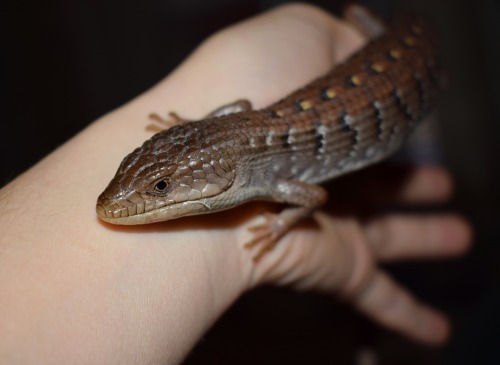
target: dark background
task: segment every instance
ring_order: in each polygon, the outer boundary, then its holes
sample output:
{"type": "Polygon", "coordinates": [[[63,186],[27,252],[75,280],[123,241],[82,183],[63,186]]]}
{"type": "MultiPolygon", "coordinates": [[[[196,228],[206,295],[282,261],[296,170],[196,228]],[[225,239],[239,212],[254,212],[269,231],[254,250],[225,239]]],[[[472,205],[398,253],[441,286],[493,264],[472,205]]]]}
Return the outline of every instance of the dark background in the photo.
{"type": "MultiPolygon", "coordinates": [[[[390,270],[419,297],[449,313],[454,323],[454,335],[447,346],[435,350],[416,345],[371,324],[345,307],[319,295],[294,293],[286,289],[262,288],[246,295],[217,324],[194,350],[186,364],[334,364],[351,364],[359,349],[367,346],[376,352],[381,364],[500,364],[500,343],[498,339],[500,296],[499,230],[500,134],[500,2],[493,0],[435,0],[375,1],[367,2],[386,16],[401,9],[411,9],[432,17],[440,32],[444,58],[451,82],[439,105],[439,146],[444,156],[443,160],[455,176],[457,185],[455,196],[450,208],[471,219],[476,232],[475,247],[466,258],[443,262],[423,262],[390,266],[390,270]]],[[[2,40],[0,48],[0,186],[14,178],[98,117],[129,100],[151,86],[171,71],[208,35],[222,27],[260,12],[284,1],[230,0],[141,1],[115,0],[101,1],[93,0],[9,1],[0,4],[2,40]]],[[[311,1],[337,13],[344,1],[311,1]]]]}

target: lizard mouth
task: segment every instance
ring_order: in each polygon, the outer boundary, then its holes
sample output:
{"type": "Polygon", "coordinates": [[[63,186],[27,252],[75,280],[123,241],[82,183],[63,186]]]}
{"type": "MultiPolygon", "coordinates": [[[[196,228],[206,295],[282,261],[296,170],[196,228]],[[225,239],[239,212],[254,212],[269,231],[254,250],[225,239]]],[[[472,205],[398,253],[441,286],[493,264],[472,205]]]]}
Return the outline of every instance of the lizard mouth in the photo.
{"type": "Polygon", "coordinates": [[[100,219],[109,223],[116,224],[139,224],[150,223],[155,220],[152,218],[157,211],[169,203],[171,204],[176,202],[170,202],[158,200],[144,200],[138,193],[128,194],[131,196],[122,196],[118,198],[109,198],[104,191],[99,197],[96,206],[96,212],[100,219]]]}
{"type": "Polygon", "coordinates": [[[115,201],[106,201],[107,198],[100,196],[96,206],[96,212],[100,219],[111,224],[124,225],[134,225],[145,224],[174,219],[195,214],[201,214],[208,211],[209,207],[205,204],[201,202],[194,202],[188,201],[179,203],[166,201],[148,201],[137,203],[133,203],[127,200],[115,201]]]}

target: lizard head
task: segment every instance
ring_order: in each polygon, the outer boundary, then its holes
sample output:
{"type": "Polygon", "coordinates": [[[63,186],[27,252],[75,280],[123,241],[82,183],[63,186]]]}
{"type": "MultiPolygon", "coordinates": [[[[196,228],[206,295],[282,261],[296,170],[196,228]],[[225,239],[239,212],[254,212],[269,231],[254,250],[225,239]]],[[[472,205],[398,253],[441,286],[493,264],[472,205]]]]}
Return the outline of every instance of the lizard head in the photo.
{"type": "Polygon", "coordinates": [[[101,219],[109,223],[130,225],[150,223],[177,218],[188,215],[201,214],[208,209],[206,199],[216,196],[229,188],[234,180],[234,170],[232,159],[227,155],[210,146],[196,143],[176,143],[176,141],[166,144],[164,140],[156,135],[126,157],[122,162],[115,176],[98,199],[96,207],[96,212],[101,219]]]}

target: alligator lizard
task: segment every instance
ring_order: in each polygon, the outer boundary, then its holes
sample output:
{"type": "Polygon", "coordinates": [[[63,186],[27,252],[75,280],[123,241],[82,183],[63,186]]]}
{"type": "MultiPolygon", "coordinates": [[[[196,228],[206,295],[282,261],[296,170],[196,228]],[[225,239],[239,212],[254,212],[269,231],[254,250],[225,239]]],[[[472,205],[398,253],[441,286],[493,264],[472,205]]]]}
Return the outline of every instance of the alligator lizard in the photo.
{"type": "Polygon", "coordinates": [[[382,160],[398,149],[408,134],[430,109],[438,88],[439,70],[433,36],[424,20],[413,18],[399,18],[388,31],[377,18],[370,17],[358,9],[362,18],[358,25],[371,33],[372,39],[364,48],[326,74],[269,107],[253,111],[249,102],[241,101],[220,108],[203,120],[195,121],[178,121],[177,125],[156,134],[133,152],[124,158],[115,176],[98,199],[96,210],[99,217],[108,223],[129,225],[149,223],[224,210],[254,199],[264,199],[289,204],[279,215],[267,214],[265,223],[252,227],[253,238],[246,247],[261,246],[257,258],[270,248],[296,223],[308,216],[325,202],[328,193],[317,184],[382,160]]]}

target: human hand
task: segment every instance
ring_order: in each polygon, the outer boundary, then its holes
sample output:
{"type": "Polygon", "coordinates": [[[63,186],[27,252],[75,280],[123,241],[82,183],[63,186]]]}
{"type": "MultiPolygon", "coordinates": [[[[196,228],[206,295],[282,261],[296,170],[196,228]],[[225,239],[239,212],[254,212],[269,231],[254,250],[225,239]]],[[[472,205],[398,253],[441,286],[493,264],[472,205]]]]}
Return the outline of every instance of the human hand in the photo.
{"type": "MultiPolygon", "coordinates": [[[[439,203],[449,198],[452,190],[452,181],[446,171],[436,167],[417,167],[408,170],[406,176],[378,167],[342,179],[331,189],[333,213],[318,212],[315,216],[320,229],[298,227],[281,240],[277,247],[253,267],[253,262],[244,261],[251,276],[251,286],[263,283],[290,284],[299,289],[324,291],[335,294],[351,302],[353,306],[377,322],[418,341],[430,344],[439,344],[449,335],[449,324],[442,314],[420,303],[383,271],[377,264],[387,261],[453,256],[464,252],[470,244],[470,229],[464,220],[454,215],[424,215],[394,214],[383,216],[364,216],[367,204],[398,204],[403,205],[439,203]],[[340,207],[347,208],[350,214],[337,214],[340,207]]],[[[240,85],[244,97],[249,97],[258,106],[265,105],[327,70],[362,44],[362,36],[346,24],[308,6],[299,5],[286,7],[220,33],[206,43],[194,57],[207,62],[214,78],[209,77],[202,88],[215,84],[222,87],[220,94],[225,95],[218,103],[234,99],[234,84],[240,85]]],[[[240,248],[252,237],[246,232],[238,236],[240,248]]],[[[243,256],[252,255],[243,249],[243,256]]],[[[246,227],[254,225],[251,219],[246,227]]]]}
{"type": "Polygon", "coordinates": [[[357,215],[370,199],[374,203],[398,202],[403,203],[438,202],[450,195],[451,183],[445,171],[435,168],[416,168],[399,188],[386,189],[387,174],[383,179],[366,177],[370,170],[335,182],[340,185],[331,191],[333,207],[346,207],[339,199],[343,191],[354,197],[364,197],[359,206],[352,198],[346,199],[351,215],[319,212],[315,216],[320,227],[299,225],[283,238],[274,249],[255,264],[252,251],[243,248],[250,237],[248,230],[269,206],[255,203],[217,214],[189,218],[146,226],[114,227],[101,223],[94,213],[95,200],[125,155],[151,135],[145,129],[149,113],[174,110],[184,117],[196,119],[221,105],[239,98],[249,98],[257,108],[268,105],[325,72],[363,44],[363,37],[345,23],[312,6],[295,4],[282,7],[224,30],[209,38],[179,68],[153,88],[127,104],[101,118],[5,187],[0,192],[0,291],[10,295],[0,296],[0,321],[4,335],[0,339],[0,354],[18,363],[179,363],[212,324],[244,291],[263,283],[288,284],[303,290],[319,290],[338,295],[378,322],[420,341],[437,344],[446,337],[448,329],[443,317],[413,299],[377,267],[378,262],[405,258],[444,257],[463,252],[469,245],[470,231],[466,222],[454,216],[364,218],[357,215]]]}
{"type": "Polygon", "coordinates": [[[419,342],[431,345],[441,344],[449,336],[449,324],[445,316],[434,309],[423,304],[397,283],[380,267],[381,263],[409,260],[453,257],[465,252],[470,245],[471,233],[467,222],[454,214],[371,214],[386,205],[406,207],[421,204],[434,204],[446,201],[452,192],[452,182],[446,170],[435,167],[423,167],[403,168],[376,166],[367,170],[352,174],[331,184],[328,189],[332,197],[326,208],[328,213],[322,211],[315,214],[319,227],[312,228],[302,225],[286,236],[278,246],[258,263],[252,281],[258,283],[264,282],[280,285],[291,285],[300,290],[315,290],[334,295],[345,301],[374,321],[419,342]]]}
{"type": "MultiPolygon", "coordinates": [[[[364,212],[367,202],[408,204],[437,203],[448,199],[452,189],[450,177],[443,169],[421,167],[412,169],[406,180],[399,179],[400,185],[386,183],[394,177],[387,171],[383,174],[376,174],[377,169],[352,175],[346,179],[351,182],[331,191],[333,207],[350,203],[351,215],[329,215],[319,211],[315,216],[320,226],[318,230],[298,227],[284,237],[274,250],[266,255],[254,268],[254,262],[245,261],[253,286],[261,283],[290,284],[300,289],[319,290],[334,293],[349,301],[358,309],[377,322],[419,341],[431,344],[442,342],[449,334],[448,324],[443,315],[421,304],[378,267],[379,262],[409,259],[452,256],[465,251],[470,241],[470,233],[467,223],[454,215],[436,215],[426,216],[404,215],[375,216],[361,219],[357,213],[364,212]],[[338,197],[346,196],[353,197],[343,202],[338,197]],[[364,200],[355,200],[355,196],[362,196],[364,200]]],[[[362,45],[365,39],[348,24],[310,6],[292,4],[228,29],[209,39],[179,71],[177,77],[198,80],[190,83],[203,90],[216,88],[217,92],[203,98],[204,112],[239,97],[248,97],[258,107],[267,105],[326,71],[362,45]],[[201,72],[199,76],[183,72],[193,70],[201,72]]],[[[244,230],[238,237],[240,248],[251,238],[244,230]]],[[[249,257],[253,254],[243,249],[242,255],[249,257]]]]}

